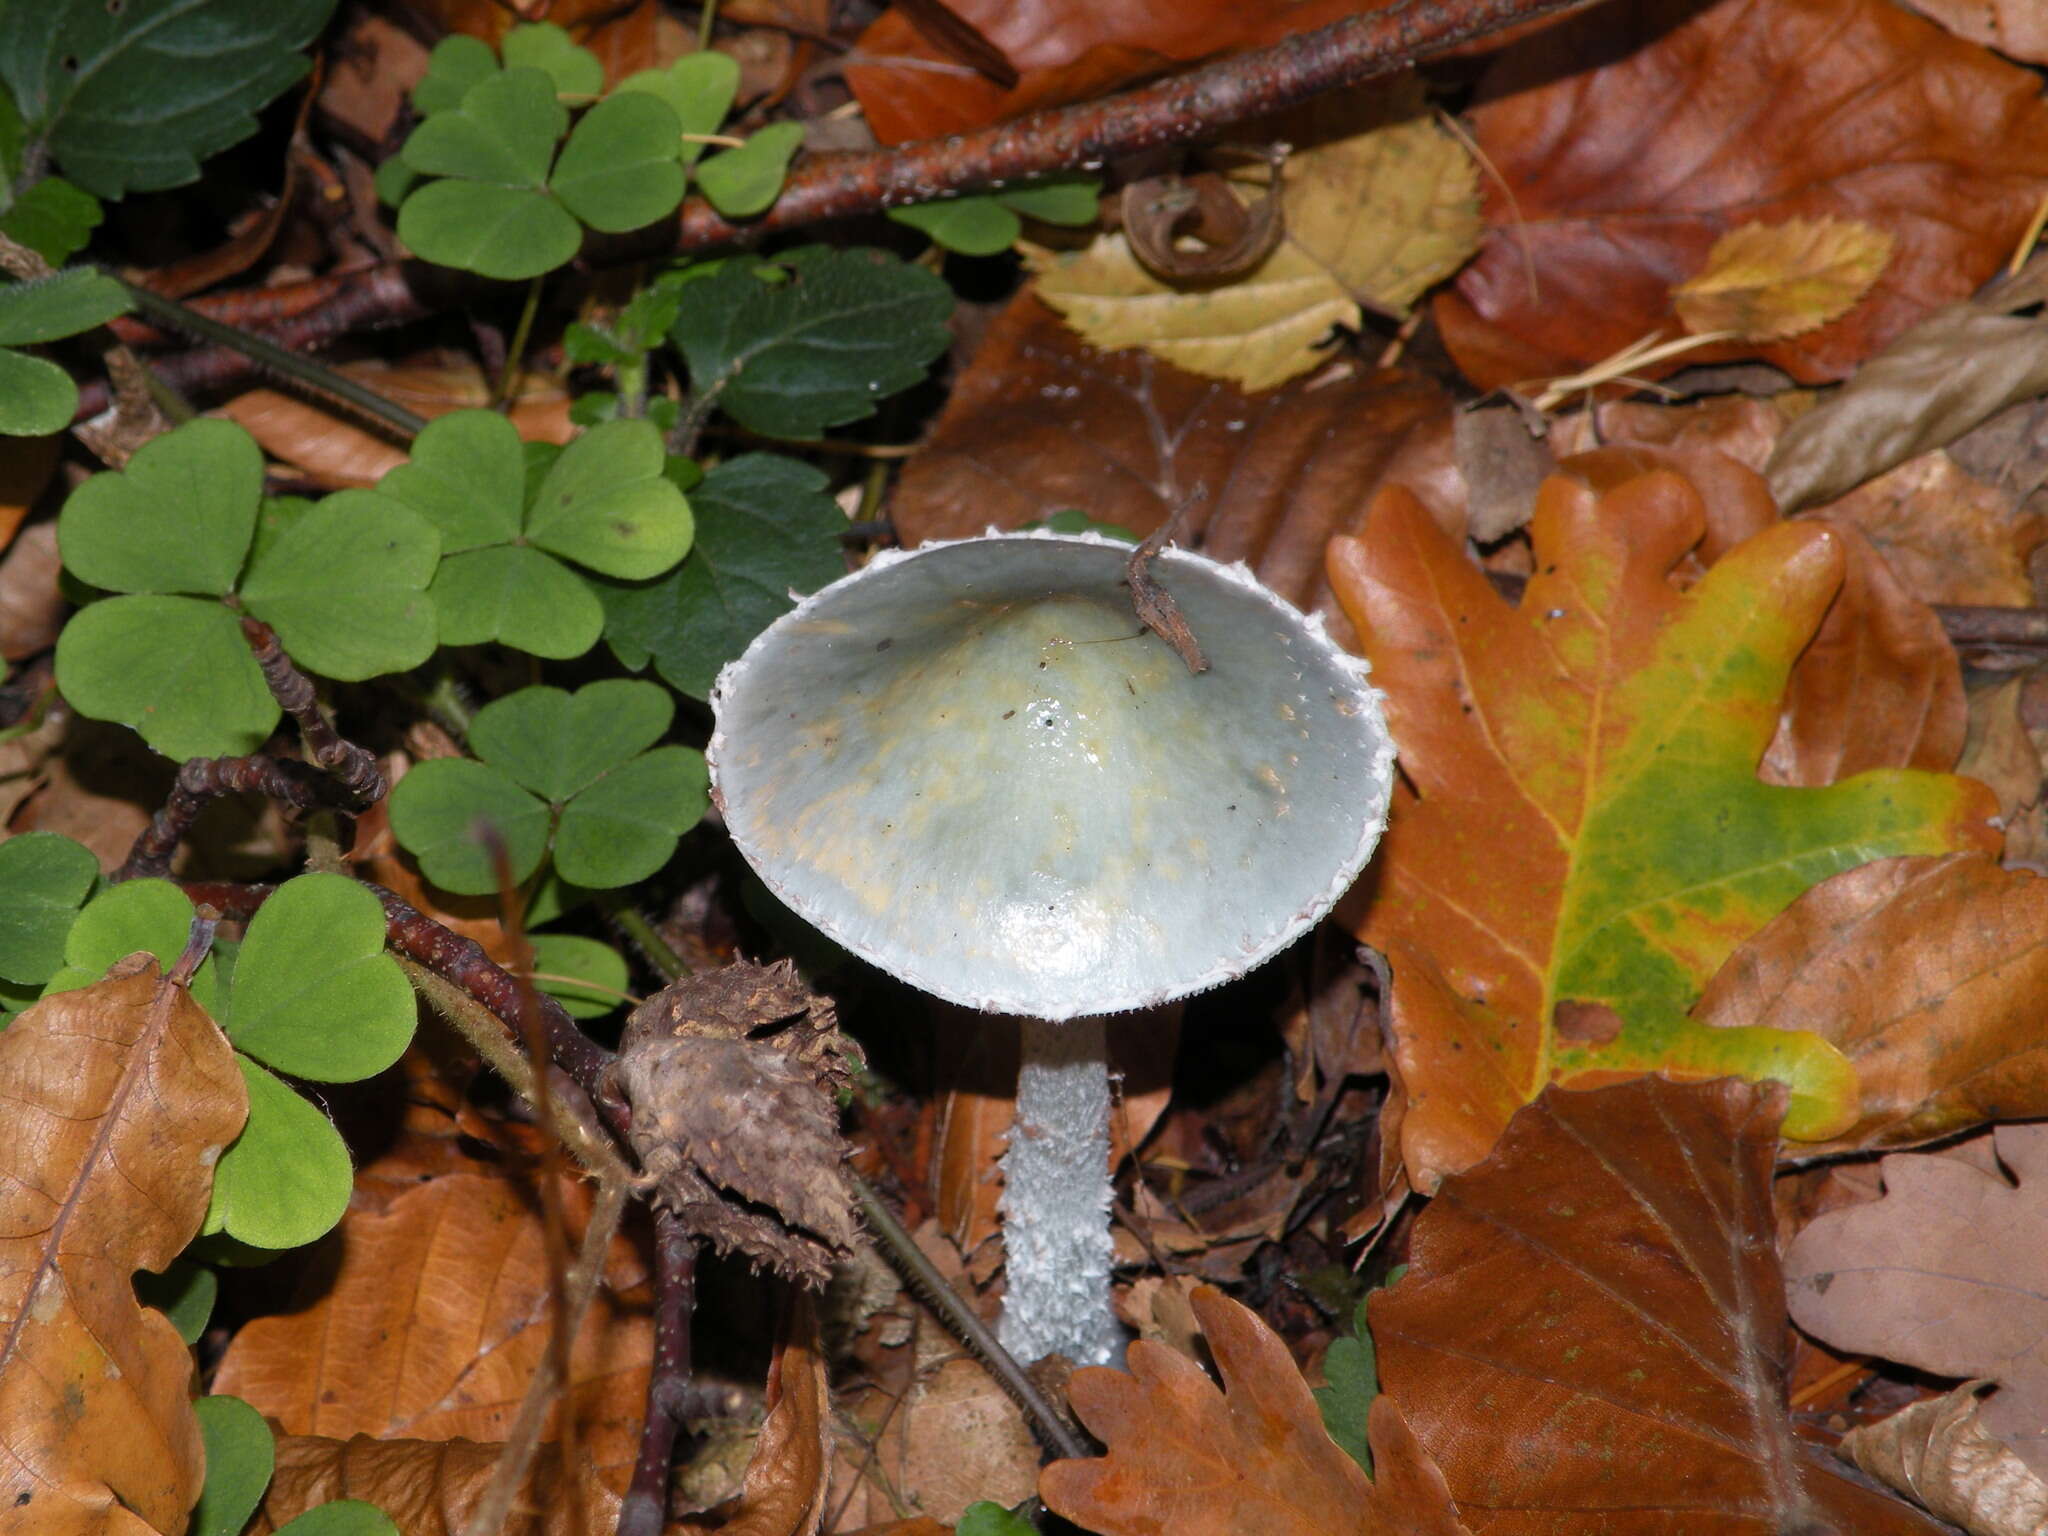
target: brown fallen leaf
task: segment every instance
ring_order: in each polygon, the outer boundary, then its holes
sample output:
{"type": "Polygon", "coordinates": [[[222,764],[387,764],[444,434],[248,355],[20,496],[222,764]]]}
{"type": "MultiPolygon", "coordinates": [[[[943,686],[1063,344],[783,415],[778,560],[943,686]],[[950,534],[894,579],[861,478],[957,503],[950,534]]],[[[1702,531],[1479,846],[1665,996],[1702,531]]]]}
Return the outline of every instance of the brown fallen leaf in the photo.
{"type": "MultiPolygon", "coordinates": [[[[284,1434],[277,1439],[275,1472],[255,1517],[243,1536],[268,1536],[310,1509],[341,1498],[368,1501],[386,1513],[406,1536],[461,1536],[493,1473],[504,1446],[462,1439],[379,1439],[359,1434],[346,1439],[284,1434]]],[[[500,1536],[583,1536],[615,1525],[621,1497],[600,1479],[586,1461],[580,1467],[573,1501],[552,1446],[537,1456],[528,1484],[515,1501],[500,1536]],[[584,1533],[572,1532],[567,1512],[577,1503],[588,1513],[584,1533]]]]}
{"type": "Polygon", "coordinates": [[[1518,1114],[1486,1162],[1445,1180],[1414,1226],[1407,1276],[1369,1303],[1382,1389],[1410,1421],[1468,1521],[1488,1536],[1652,1536],[1754,1536],[1758,1532],[1854,1532],[1858,1536],[1932,1536],[1938,1528],[1910,1506],[1864,1488],[1794,1430],[1783,1396],[1787,1327],[1773,1229],[1770,1177],[1784,1102],[1781,1090],[1728,1080],[1682,1085],[1649,1078],[1585,1093],[1552,1089],[1518,1114]]]}
{"type": "Polygon", "coordinates": [[[1102,1459],[1055,1461],[1040,1476],[1040,1496],[1055,1513],[1103,1536],[1246,1536],[1469,1536],[1453,1509],[1442,1475],[1421,1450],[1397,1406],[1384,1395],[1373,1401],[1368,1426],[1377,1479],[1373,1481],[1325,1432],[1317,1404],[1282,1341],[1250,1310],[1206,1286],[1193,1294],[1193,1305],[1223,1383],[1221,1390],[1197,1363],[1165,1346],[1137,1340],[1128,1349],[1129,1374],[1096,1366],[1077,1370],[1069,1386],[1072,1404],[1084,1423],[1109,1449],[1102,1459]]]}
{"type": "Polygon", "coordinates": [[[927,445],[909,461],[892,501],[892,514],[906,544],[1012,528],[1074,507],[1143,536],[1186,503],[1188,537],[1214,559],[1248,561],[1265,583],[1299,606],[1323,610],[1340,638],[1350,633],[1323,577],[1322,551],[1332,533],[1357,530],[1376,487],[1394,480],[1408,483],[1462,531],[1463,492],[1451,460],[1446,400],[1433,384],[1409,373],[1332,371],[1256,395],[1190,375],[1137,351],[1101,352],[1083,345],[1028,291],[1006,307],[954,389],[927,445]]]}
{"type": "Polygon", "coordinates": [[[1947,446],[2013,403],[2032,399],[2048,388],[2048,320],[2021,314],[2048,296],[2048,261],[2036,261],[2015,277],[2001,281],[1974,298],[1939,309],[1902,331],[1863,364],[1842,388],[1787,427],[1775,445],[1765,471],[1780,504],[1788,513],[1807,505],[1831,501],[1917,455],[1947,446]]]}
{"type": "Polygon", "coordinates": [[[2035,1536],[2048,1527],[2048,1486],[1982,1424],[1980,1395],[1988,1382],[1968,1382],[1941,1397],[1920,1401],[1877,1423],[1857,1427],[1844,1435],[1838,1450],[1868,1472],[1974,1536],[2035,1536]]]}
{"type": "Polygon", "coordinates": [[[2048,530],[2041,517],[2017,512],[2011,492],[1967,474],[1943,451],[1922,453],[1818,509],[1830,522],[1854,524],[1872,540],[1907,591],[1924,603],[2028,606],[2034,600],[2027,559],[2048,530]]]}
{"type": "Polygon", "coordinates": [[[53,520],[30,525],[0,555],[0,659],[18,661],[53,647],[70,608],[57,584],[62,562],[56,539],[57,523],[53,520]]]}
{"type": "Polygon", "coordinates": [[[1881,0],[1655,0],[1582,14],[1502,50],[1483,77],[1471,116],[1475,137],[1513,196],[1483,183],[1491,239],[1436,307],[1444,338],[1459,366],[1482,388],[1572,373],[1660,329],[1676,330],[1669,285],[1700,268],[1716,238],[1739,224],[1823,217],[1856,218],[1894,236],[1898,251],[1866,298],[1841,318],[1787,341],[1691,351],[1685,361],[1757,355],[1808,383],[1839,378],[1938,304],[1963,297],[2007,259],[2048,183],[2048,113],[2037,78],[1881,0]]]}
{"type": "Polygon", "coordinates": [[[1983,854],[1888,859],[1845,872],[1814,887],[1754,935],[1712,978],[1694,1011],[1696,1020],[1719,1026],[1810,1030],[1828,1040],[1854,1064],[1860,1084],[1860,1110],[1853,1125],[1809,1150],[1823,1152],[1898,1145],[1931,1139],[1986,1121],[2048,1114],[2048,1042],[2040,1028],[2040,1001],[2048,989],[2048,879],[2004,868],[1983,854]]]}
{"type": "Polygon", "coordinates": [[[1938,1154],[1893,1154],[1879,1165],[1886,1193],[1876,1202],[1820,1215],[1799,1234],[1785,1256],[1786,1283],[1792,1317],[1800,1326],[1836,1347],[1875,1354],[1942,1376],[1997,1380],[2000,1386],[1978,1415],[1982,1428],[2012,1449],[2038,1477],[2048,1472],[2048,1306],[2039,1283],[2040,1259],[2048,1246],[2048,1124],[2004,1124],[1994,1130],[1994,1147],[2011,1180],[1938,1154]]]}
{"type": "MultiPolygon", "coordinates": [[[[296,1435],[497,1441],[506,1435],[546,1344],[551,1311],[541,1222],[532,1192],[504,1178],[450,1173],[393,1200],[382,1215],[354,1212],[332,1239],[328,1262],[313,1267],[295,1310],[255,1319],[237,1333],[216,1374],[215,1390],[238,1395],[296,1435]]],[[[653,1326],[644,1299],[624,1300],[601,1286],[571,1350],[571,1379],[581,1444],[601,1471],[630,1464],[637,1448],[653,1326]]]]}
{"type": "Polygon", "coordinates": [[[1825,218],[1742,224],[1720,237],[1713,245],[1704,268],[1673,288],[1674,307],[1687,329],[1695,333],[1732,332],[1741,342],[1776,341],[1805,333],[1844,314],[1866,294],[1892,256],[1896,242],[1888,232],[1854,220],[1825,218]]]}
{"type": "Polygon", "coordinates": [[[138,1269],[161,1272],[197,1234],[209,1202],[214,1162],[243,1126],[248,1098],[226,1038],[179,981],[161,976],[152,957],[122,960],[102,982],[37,1003],[0,1036],[0,1319],[0,1526],[41,1536],[123,1536],[181,1532],[203,1482],[204,1452],[190,1399],[191,1356],[166,1316],[138,1304],[130,1281],[138,1269]]]}

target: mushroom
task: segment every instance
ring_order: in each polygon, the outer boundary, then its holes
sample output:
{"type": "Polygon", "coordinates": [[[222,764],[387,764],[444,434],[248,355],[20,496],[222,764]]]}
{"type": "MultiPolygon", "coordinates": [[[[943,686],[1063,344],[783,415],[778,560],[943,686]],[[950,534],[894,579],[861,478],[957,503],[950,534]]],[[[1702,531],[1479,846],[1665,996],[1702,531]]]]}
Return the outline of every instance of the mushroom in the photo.
{"type": "Polygon", "coordinates": [[[1030,534],[979,538],[885,554],[799,603],[723,670],[713,690],[712,790],[736,845],[780,900],[856,955],[944,1000],[1020,1019],[1022,1049],[1015,1124],[1003,1162],[1007,1291],[998,1337],[1022,1360],[1057,1352],[1084,1364],[1118,1358],[1124,1338],[1109,1305],[1111,1179],[1103,1015],[1163,1004],[1238,977],[1288,944],[1332,907],[1371,856],[1392,790],[1393,750],[1364,664],[1241,567],[1168,548],[1152,564],[1212,663],[1198,675],[1135,618],[1124,578],[1128,548],[1097,537],[1030,534]]]}

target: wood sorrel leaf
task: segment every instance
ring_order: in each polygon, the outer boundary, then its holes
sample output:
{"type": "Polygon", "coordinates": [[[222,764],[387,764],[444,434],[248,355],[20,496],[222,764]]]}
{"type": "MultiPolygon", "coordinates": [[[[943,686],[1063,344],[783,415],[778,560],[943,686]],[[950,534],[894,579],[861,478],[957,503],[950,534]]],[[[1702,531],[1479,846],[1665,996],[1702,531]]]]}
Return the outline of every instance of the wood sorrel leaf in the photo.
{"type": "Polygon", "coordinates": [[[702,755],[690,747],[672,746],[657,748],[609,772],[571,800],[561,815],[555,836],[555,864],[563,879],[591,887],[615,887],[650,877],[668,861],[681,834],[698,821],[708,804],[708,775],[702,755]]]}
{"type": "Polygon", "coordinates": [[[608,679],[592,683],[572,694],[554,687],[530,687],[496,700],[476,713],[469,740],[477,755],[530,791],[559,805],[602,775],[644,752],[662,737],[673,716],[673,699],[658,684],[630,679],[608,679]]]}
{"type": "Polygon", "coordinates": [[[234,1058],[248,1092],[248,1122],[216,1166],[212,1202],[204,1229],[209,1233],[222,1231],[242,1242],[270,1250],[297,1247],[316,1240],[337,1225],[346,1209],[354,1174],[346,1147],[326,1114],[239,1052],[234,1058]]]}
{"type": "Polygon", "coordinates": [[[445,555],[513,541],[521,531],[524,496],[523,458],[519,433],[509,420],[493,411],[477,409],[452,412],[429,423],[413,442],[408,462],[391,470],[378,484],[377,491],[410,507],[439,529],[445,555]]]}
{"type": "Polygon", "coordinates": [[[1813,1140],[1843,1128],[1857,1116],[1857,1075],[1838,1051],[1807,1031],[1709,1028],[1684,1016],[1723,959],[1808,887],[1841,870],[1892,854],[1997,847],[1991,792],[1955,775],[1885,769],[1819,789],[1765,785],[1755,769],[1776,727],[1788,672],[1841,583],[1841,542],[1822,524],[1779,524],[1738,545],[1685,594],[1665,574],[1703,535],[1705,509],[1691,483],[1662,471],[1628,480],[1603,496],[1563,476],[1545,482],[1531,526],[1537,570],[1518,610],[1508,606],[1409,492],[1382,492],[1361,539],[1332,541],[1330,578],[1368,647],[1412,791],[1400,789],[1374,879],[1349,897],[1345,919],[1394,966],[1393,1029],[1407,1104],[1402,1153],[1421,1188],[1483,1156],[1517,1108],[1547,1086],[1653,1072],[1780,1078],[1793,1090],[1785,1133],[1813,1140]]]}
{"type": "Polygon", "coordinates": [[[597,426],[564,448],[548,470],[529,506],[525,523],[533,544],[603,574],[631,578],[652,577],[672,567],[689,549],[693,526],[687,499],[664,474],[665,454],[660,433],[645,420],[618,420],[597,426]]]}
{"type": "Polygon", "coordinates": [[[55,676],[66,699],[84,715],[129,724],[155,749],[173,758],[246,754],[255,750],[275,727],[280,713],[246,644],[235,616],[218,602],[183,597],[127,596],[98,601],[76,614],[59,636],[55,676]]]}
{"type": "Polygon", "coordinates": [[[193,1402],[205,1446],[206,1481],[188,1527],[190,1536],[239,1536],[269,1484],[275,1465],[275,1440],[262,1415],[240,1398],[215,1394],[193,1402]]]}
{"type": "Polygon", "coordinates": [[[602,632],[604,611],[588,585],[553,557],[530,547],[507,545],[467,551],[442,560],[429,590],[442,645],[467,645],[496,641],[544,658],[565,659],[582,655],[594,645],[602,632]]]}
{"type": "Polygon", "coordinates": [[[349,1082],[372,1076],[397,1060],[414,1033],[416,1009],[411,988],[397,962],[384,952],[385,920],[379,900],[363,885],[338,875],[312,872],[282,884],[255,914],[240,952],[223,1027],[238,1049],[286,1074],[316,1081],[349,1082]]]}
{"type": "Polygon", "coordinates": [[[40,986],[63,964],[64,942],[79,909],[100,874],[97,861],[83,845],[55,833],[29,832],[0,843],[0,889],[8,893],[4,911],[0,911],[0,979],[40,986]]]}
{"type": "Polygon", "coordinates": [[[522,881],[538,867],[546,851],[551,819],[549,808],[497,769],[468,759],[443,759],[417,764],[394,788],[388,802],[393,834],[418,860],[425,877],[449,892],[467,895],[489,894],[498,888],[492,857],[478,835],[481,825],[491,826],[506,844],[514,881],[522,881]]]}
{"type": "Polygon", "coordinates": [[[289,523],[252,561],[239,593],[249,612],[273,626],[291,656],[311,671],[348,682],[416,667],[433,652],[437,630],[433,607],[426,595],[439,556],[439,537],[431,526],[402,503],[366,489],[337,492],[289,523]]]}
{"type": "Polygon", "coordinates": [[[668,104],[652,94],[637,92],[608,97],[583,116],[571,134],[551,177],[550,187],[572,213],[593,229],[614,234],[640,228],[673,212],[681,202],[686,175],[678,160],[681,126],[668,104]]]}
{"type": "Polygon", "coordinates": [[[232,589],[253,537],[262,487],[263,454],[246,431],[229,422],[200,418],[151,440],[135,453],[124,470],[104,472],[87,479],[67,501],[59,518],[59,538],[66,568],[92,585],[123,593],[191,593],[217,596],[232,589]]]}

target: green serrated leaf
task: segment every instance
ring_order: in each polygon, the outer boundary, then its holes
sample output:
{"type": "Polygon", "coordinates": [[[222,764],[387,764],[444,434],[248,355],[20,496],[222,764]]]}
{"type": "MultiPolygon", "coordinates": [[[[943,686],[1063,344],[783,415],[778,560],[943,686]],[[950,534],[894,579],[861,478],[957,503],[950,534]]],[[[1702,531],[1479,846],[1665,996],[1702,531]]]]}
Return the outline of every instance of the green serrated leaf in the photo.
{"type": "Polygon", "coordinates": [[[814,591],[845,574],[840,541],[847,521],[827,491],[829,479],[814,467],[783,456],[756,453],[730,459],[710,470],[692,498],[697,533],[690,557],[674,571],[648,584],[594,583],[604,608],[606,641],[623,664],[637,670],[652,660],[663,679],[690,696],[705,699],[720,667],[739,656],[756,635],[792,606],[789,593],[814,591]]]}
{"type": "Polygon", "coordinates": [[[480,39],[462,34],[454,34],[439,40],[429,55],[427,73],[413,89],[412,102],[423,117],[458,107],[472,87],[499,73],[499,63],[491,48],[480,39]]]}
{"type": "Polygon", "coordinates": [[[1017,215],[991,195],[974,195],[886,210],[889,219],[921,231],[943,249],[970,256],[988,256],[1008,250],[1022,235],[1022,223],[1017,215]]]}
{"type": "Polygon", "coordinates": [[[396,1524],[376,1506],[362,1500],[337,1500],[310,1510],[287,1523],[276,1532],[276,1536],[402,1536],[396,1524]]]}
{"type": "Polygon", "coordinates": [[[0,932],[0,978],[27,985],[41,986],[63,965],[66,936],[99,875],[99,864],[88,848],[56,833],[29,832],[0,843],[0,932]]]}
{"type": "Polygon", "coordinates": [[[217,1272],[205,1265],[184,1257],[176,1259],[160,1274],[138,1270],[133,1282],[138,1303],[164,1313],[187,1346],[196,1344],[205,1331],[218,1295],[219,1283],[217,1272]]]}
{"type": "Polygon", "coordinates": [[[29,0],[0,7],[0,75],[26,123],[29,147],[46,150],[76,184],[104,198],[183,185],[197,178],[200,160],[245,138],[257,127],[254,113],[303,76],[309,63],[300,50],[316,35],[334,9],[332,0],[124,0],[29,0]]]}
{"type": "Polygon", "coordinates": [[[45,436],[68,427],[78,412],[78,395],[75,383],[64,369],[49,361],[0,348],[0,433],[18,437],[45,436]]]}
{"type": "Polygon", "coordinates": [[[416,128],[400,152],[405,163],[419,174],[459,178],[511,188],[544,189],[557,144],[568,123],[567,111],[556,101],[552,78],[541,69],[519,68],[492,75],[471,87],[457,108],[435,114],[416,128]]]}
{"type": "Polygon", "coordinates": [[[284,883],[265,902],[251,922],[238,959],[224,1029],[239,1050],[290,1076],[319,1081],[348,1082],[370,1077],[396,1061],[411,1039],[417,1016],[411,988],[397,962],[385,953],[385,917],[379,901],[366,887],[336,874],[310,873],[284,883]]]}
{"type": "Polygon", "coordinates": [[[554,844],[555,865],[566,880],[600,889],[630,884],[651,876],[668,861],[681,834],[697,823],[708,805],[708,776],[701,753],[687,747],[660,747],[609,772],[571,800],[560,816],[554,844]]]}
{"type": "MultiPolygon", "coordinates": [[[[662,99],[676,115],[682,134],[703,136],[715,133],[730,111],[738,89],[741,71],[737,60],[723,51],[707,49],[682,56],[665,69],[646,69],[624,79],[612,93],[644,92],[662,99]]],[[[682,144],[678,157],[685,166],[695,163],[705,146],[697,142],[682,144]]]]}
{"type": "Polygon", "coordinates": [[[479,709],[471,725],[470,744],[476,755],[543,799],[559,804],[653,745],[667,729],[673,717],[673,702],[667,691],[652,683],[627,679],[606,679],[584,686],[573,695],[554,687],[528,687],[479,709]]]}
{"type": "Polygon", "coordinates": [[[444,555],[505,543],[519,537],[525,493],[520,436],[511,423],[496,412],[478,409],[452,412],[429,423],[413,442],[408,462],[386,473],[376,489],[412,508],[440,531],[444,555]]]}
{"type": "Polygon", "coordinates": [[[86,268],[76,268],[46,277],[0,285],[0,345],[15,346],[48,342],[78,334],[126,312],[132,306],[126,289],[114,279],[86,268]]]}
{"type": "Polygon", "coordinates": [[[660,98],[644,92],[610,96],[585,114],[568,139],[550,181],[551,188],[573,214],[593,229],[614,234],[640,228],[673,213],[682,200],[685,173],[678,159],[681,129],[675,114],[660,98]]]}
{"type": "Polygon", "coordinates": [[[495,641],[551,660],[581,656],[595,644],[602,631],[603,611],[587,584],[550,556],[529,547],[502,546],[465,552],[442,560],[429,593],[437,615],[441,644],[468,645],[495,641]]]}
{"type": "Polygon", "coordinates": [[[262,1414],[239,1397],[214,1395],[197,1399],[191,1406],[198,1420],[205,1452],[205,1482],[186,1529],[190,1536],[239,1536],[256,1508],[273,1475],[275,1459],[274,1437],[262,1414]]]}
{"type": "Polygon", "coordinates": [[[529,936],[534,953],[535,986],[556,999],[574,1019],[600,1018],[620,1006],[630,978],[624,958],[616,949],[594,940],[567,934],[536,933],[529,936]]]}
{"type": "Polygon", "coordinates": [[[780,194],[791,159],[804,140],[803,124],[786,121],[771,124],[751,135],[743,145],[705,159],[695,171],[700,189],[720,213],[729,218],[748,218],[766,211],[780,194]]]}
{"type": "Polygon", "coordinates": [[[87,244],[104,217],[100,201],[61,177],[48,176],[20,192],[4,215],[0,215],[0,232],[37,252],[53,266],[62,266],[87,244]]]}
{"type": "Polygon", "coordinates": [[[682,493],[664,476],[665,454],[659,432],[645,420],[623,420],[601,424],[570,444],[552,464],[527,510],[526,529],[531,543],[603,574],[631,578],[652,577],[670,568],[688,552],[693,529],[689,507],[682,493]]]}
{"type": "Polygon", "coordinates": [[[603,67],[595,54],[575,43],[561,26],[546,22],[518,24],[508,31],[499,45],[506,69],[533,68],[548,74],[557,95],[578,98],[594,98],[603,87],[603,67]]]}
{"type": "MultiPolygon", "coordinates": [[[[126,882],[102,892],[85,906],[65,937],[63,967],[52,976],[44,988],[44,996],[77,989],[98,982],[114,963],[135,952],[151,952],[166,971],[176,963],[188,942],[194,908],[183,892],[166,880],[146,879],[126,882]]],[[[194,972],[191,995],[211,1016],[217,1014],[220,1004],[218,970],[211,956],[194,972]]]]}
{"type": "Polygon", "coordinates": [[[1022,186],[1004,189],[993,195],[1005,206],[1028,217],[1052,224],[1071,227],[1091,224],[1098,218],[1101,183],[1097,177],[1075,174],[1049,176],[1022,186]]]}
{"type": "Polygon", "coordinates": [[[280,713],[247,646],[235,615],[216,602],[184,597],[126,596],[99,601],[76,614],[60,634],[56,655],[56,682],[65,699],[82,714],[130,725],[154,748],[172,759],[253,753],[275,727],[280,713]]]}
{"type": "Polygon", "coordinates": [[[440,553],[438,532],[404,504],[369,490],[347,490],[327,497],[309,513],[292,521],[251,567],[239,592],[248,611],[274,627],[288,653],[307,670],[345,682],[406,670],[423,662],[435,648],[438,626],[427,592],[440,553]]]}
{"type": "Polygon", "coordinates": [[[681,288],[679,316],[671,334],[687,359],[694,388],[752,430],[775,437],[806,439],[870,414],[883,398],[919,381],[950,342],[951,290],[935,275],[876,252],[809,247],[777,258],[789,280],[765,281],[754,263],[727,262],[712,276],[681,288]]]}
{"type": "Polygon", "coordinates": [[[85,582],[114,592],[224,594],[232,588],[250,545],[262,492],[263,454],[246,431],[230,422],[199,418],[147,442],[123,469],[91,476],[67,501],[59,518],[59,542],[66,568],[85,582]]]}
{"type": "Polygon", "coordinates": [[[608,333],[594,326],[572,321],[563,333],[563,351],[570,362],[587,366],[594,365],[617,367],[637,363],[642,355],[641,349],[625,346],[608,333]]]}
{"type": "Polygon", "coordinates": [[[408,195],[399,213],[398,235],[414,254],[430,262],[501,280],[526,280],[563,266],[574,257],[582,241],[581,225],[546,192],[450,179],[431,182],[408,195]]]}
{"type": "Polygon", "coordinates": [[[388,801],[392,830],[401,845],[415,856],[427,878],[449,892],[466,895],[489,894],[498,888],[492,858],[476,834],[481,823],[494,827],[507,846],[513,882],[521,882],[537,868],[546,852],[551,819],[549,809],[501,771],[469,759],[441,759],[418,764],[394,788],[388,801]]]}
{"type": "Polygon", "coordinates": [[[212,1202],[204,1227],[260,1248],[279,1249],[302,1246],[323,1236],[339,1222],[346,1209],[354,1176],[346,1146],[325,1114],[239,1051],[235,1058],[249,1093],[249,1116],[241,1134],[216,1164],[212,1202]]]}

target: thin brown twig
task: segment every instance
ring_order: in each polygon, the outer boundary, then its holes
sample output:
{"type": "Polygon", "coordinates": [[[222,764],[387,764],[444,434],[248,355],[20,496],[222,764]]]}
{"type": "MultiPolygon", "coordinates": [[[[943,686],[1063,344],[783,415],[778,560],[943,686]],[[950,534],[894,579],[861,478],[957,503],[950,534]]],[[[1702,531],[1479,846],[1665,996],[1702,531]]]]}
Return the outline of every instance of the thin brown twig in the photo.
{"type": "MultiPolygon", "coordinates": [[[[1451,48],[1525,21],[1585,5],[1585,0],[1401,0],[1394,5],[1096,101],[1033,113],[979,131],[864,153],[819,156],[796,168],[768,212],[745,222],[727,220],[703,199],[687,200],[672,223],[592,244],[584,261],[600,266],[747,244],[794,229],[1074,168],[1093,168],[1122,155],[1201,139],[1235,123],[1295,105],[1328,91],[1389,74],[1451,48]]],[[[290,350],[309,350],[359,328],[417,320],[497,285],[399,261],[307,281],[268,299],[233,293],[193,301],[192,307],[256,331],[290,350]]],[[[206,347],[158,361],[157,373],[171,388],[191,392],[228,387],[256,371],[248,359],[226,348],[206,347]]],[[[88,385],[81,393],[81,411],[104,406],[105,385],[88,385]]]]}
{"type": "Polygon", "coordinates": [[[695,1298],[695,1275],[699,1243],[680,1218],[657,1202],[654,1206],[656,1245],[655,1351],[648,1387],[645,1419],[631,1484],[620,1512],[616,1536],[658,1536],[665,1524],[674,1446],[683,1421],[686,1390],[693,1371],[691,1340],[695,1298]]]}

